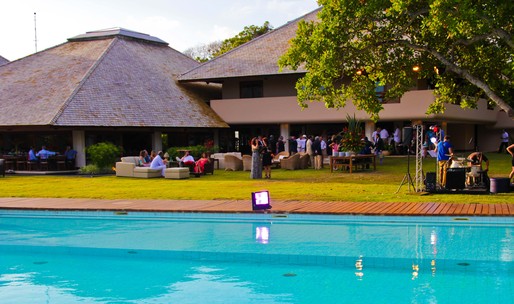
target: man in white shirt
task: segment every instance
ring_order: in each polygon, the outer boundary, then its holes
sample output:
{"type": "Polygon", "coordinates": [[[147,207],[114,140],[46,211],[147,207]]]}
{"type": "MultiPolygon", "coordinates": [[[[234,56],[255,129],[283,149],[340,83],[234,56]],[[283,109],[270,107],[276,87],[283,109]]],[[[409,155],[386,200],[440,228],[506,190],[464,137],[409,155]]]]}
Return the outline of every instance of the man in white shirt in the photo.
{"type": "MultiPolygon", "coordinates": [[[[393,135],[393,139],[394,143],[395,151],[396,154],[400,154],[401,133],[400,129],[397,127],[394,132],[393,135]]],[[[407,147],[410,146],[410,143],[404,143],[407,147]]]]}
{"type": "Polygon", "coordinates": [[[380,132],[380,138],[383,140],[384,144],[389,144],[389,136],[390,136],[388,132],[384,127],[380,132]]]}
{"type": "Polygon", "coordinates": [[[164,178],[165,174],[165,170],[167,166],[166,165],[165,160],[163,160],[163,152],[161,151],[159,151],[157,155],[152,161],[150,165],[150,168],[155,169],[159,169],[161,170],[161,174],[164,178]]]}
{"type": "Polygon", "coordinates": [[[508,132],[504,129],[502,131],[501,138],[501,142],[498,151],[498,153],[502,153],[502,152],[506,151],[507,145],[508,147],[509,140],[509,136],[508,132]]]}
{"type": "Polygon", "coordinates": [[[297,139],[297,149],[299,153],[302,152],[306,153],[306,135],[303,135],[303,136],[297,139]]]}
{"type": "Polygon", "coordinates": [[[322,168],[323,168],[323,164],[325,158],[326,159],[328,155],[327,154],[327,144],[323,138],[323,137],[320,136],[320,145],[322,150],[321,167],[322,168]]]}

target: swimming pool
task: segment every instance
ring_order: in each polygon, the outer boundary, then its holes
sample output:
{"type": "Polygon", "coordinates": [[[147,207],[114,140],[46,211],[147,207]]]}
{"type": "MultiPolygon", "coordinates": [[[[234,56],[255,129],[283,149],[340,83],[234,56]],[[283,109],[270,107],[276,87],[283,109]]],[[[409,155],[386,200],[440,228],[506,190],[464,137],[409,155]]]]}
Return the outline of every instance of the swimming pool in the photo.
{"type": "Polygon", "coordinates": [[[50,212],[5,210],[0,212],[0,303],[48,303],[358,303],[514,303],[514,219],[497,217],[448,218],[444,217],[383,217],[312,215],[89,212],[50,212]]]}

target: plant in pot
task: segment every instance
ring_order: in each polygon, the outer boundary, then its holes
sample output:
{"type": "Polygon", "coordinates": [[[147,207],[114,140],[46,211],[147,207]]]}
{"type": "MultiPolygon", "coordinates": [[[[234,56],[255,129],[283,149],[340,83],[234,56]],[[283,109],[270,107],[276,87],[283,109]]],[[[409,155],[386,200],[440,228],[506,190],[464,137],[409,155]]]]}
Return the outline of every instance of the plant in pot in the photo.
{"type": "Polygon", "coordinates": [[[341,137],[340,146],[341,151],[349,152],[353,154],[359,153],[363,147],[363,143],[361,140],[363,137],[363,132],[361,124],[359,120],[355,118],[355,113],[353,117],[352,117],[347,114],[347,118],[348,127],[344,128],[342,132],[338,133],[341,137]]]}

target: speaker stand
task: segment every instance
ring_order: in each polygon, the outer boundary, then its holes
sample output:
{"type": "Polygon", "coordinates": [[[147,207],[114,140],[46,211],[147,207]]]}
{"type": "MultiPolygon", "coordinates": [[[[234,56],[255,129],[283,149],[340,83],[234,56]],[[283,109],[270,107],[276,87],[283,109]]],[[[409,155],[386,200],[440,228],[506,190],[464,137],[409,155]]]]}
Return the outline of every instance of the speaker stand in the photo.
{"type": "Polygon", "coordinates": [[[400,190],[401,188],[406,182],[408,185],[409,192],[411,192],[411,185],[413,190],[415,187],[412,178],[410,174],[410,149],[408,149],[407,152],[407,171],[400,185],[395,193],[396,195],[400,190]]]}

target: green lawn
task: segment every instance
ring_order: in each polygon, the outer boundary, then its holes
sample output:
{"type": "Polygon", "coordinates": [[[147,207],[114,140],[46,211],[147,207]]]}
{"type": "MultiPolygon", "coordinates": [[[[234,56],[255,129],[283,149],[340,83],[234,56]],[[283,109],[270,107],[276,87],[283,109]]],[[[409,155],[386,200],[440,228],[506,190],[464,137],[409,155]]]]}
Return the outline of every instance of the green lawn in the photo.
{"type": "MultiPolygon", "coordinates": [[[[283,200],[328,201],[339,201],[408,202],[442,202],[487,203],[514,202],[514,193],[487,195],[437,194],[421,195],[410,191],[407,184],[402,186],[399,193],[395,194],[407,170],[407,157],[386,157],[381,165],[377,165],[377,172],[352,173],[330,172],[328,168],[319,171],[311,169],[292,171],[273,169],[272,179],[252,180],[249,172],[235,172],[216,170],[215,174],[184,180],[121,178],[113,176],[26,176],[8,175],[4,178],[0,178],[0,197],[45,197],[68,198],[134,199],[181,199],[188,200],[195,199],[246,200],[250,199],[250,192],[260,190],[269,190],[272,199],[283,200]]],[[[491,163],[489,175],[493,177],[507,177],[511,169],[510,156],[505,154],[488,153],[491,163]]],[[[435,159],[429,158],[424,163],[424,172],[435,171],[435,159]]],[[[411,177],[415,178],[414,158],[411,158],[411,177]]]]}

